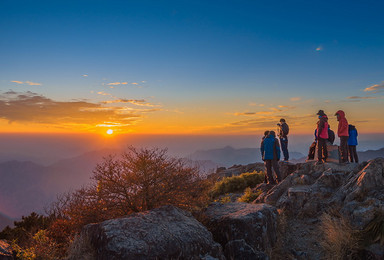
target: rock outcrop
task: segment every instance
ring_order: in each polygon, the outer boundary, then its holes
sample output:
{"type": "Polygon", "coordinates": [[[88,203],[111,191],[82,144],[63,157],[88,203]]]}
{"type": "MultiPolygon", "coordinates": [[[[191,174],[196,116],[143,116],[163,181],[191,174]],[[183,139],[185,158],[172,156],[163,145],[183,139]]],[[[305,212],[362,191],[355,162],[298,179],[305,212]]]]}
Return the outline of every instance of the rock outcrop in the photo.
{"type": "Polygon", "coordinates": [[[86,254],[93,255],[94,259],[106,259],[110,260],[119,259],[195,259],[225,259],[222,251],[222,247],[212,239],[212,234],[199,222],[191,216],[191,214],[175,207],[171,206],[165,206],[149,211],[130,215],[124,218],[108,220],[98,224],[91,224],[84,227],[76,243],[84,245],[74,245],[70,259],[83,259],[82,256],[86,254]]]}
{"type": "MultiPolygon", "coordinates": [[[[368,234],[370,225],[383,225],[384,207],[384,158],[378,158],[361,164],[353,163],[345,164],[331,163],[317,164],[313,162],[309,162],[297,165],[297,170],[285,178],[282,182],[275,186],[271,186],[262,184],[255,188],[264,192],[253,203],[266,203],[272,205],[281,210],[293,219],[300,218],[304,228],[301,231],[299,226],[296,228],[299,233],[297,239],[302,239],[300,234],[308,233],[308,224],[312,222],[313,224],[322,222],[322,217],[326,213],[346,220],[355,232],[363,232],[359,234],[368,234]]],[[[365,243],[374,243],[369,245],[363,250],[360,248],[359,254],[365,257],[374,256],[372,259],[383,259],[384,255],[384,247],[377,244],[377,239],[383,240],[381,232],[379,238],[368,240],[365,243]]],[[[314,246],[318,248],[317,238],[312,235],[308,235],[307,239],[309,239],[314,246]]],[[[284,234],[292,240],[291,234],[284,234]]],[[[321,230],[321,226],[316,225],[316,229],[321,230]]],[[[299,246],[300,250],[306,249],[299,246]]],[[[318,253],[319,257],[323,253],[318,253]]]]}
{"type": "Polygon", "coordinates": [[[264,252],[272,248],[276,242],[277,211],[275,207],[265,204],[231,203],[213,203],[203,211],[205,218],[204,223],[212,233],[215,241],[219,242],[225,249],[226,259],[265,259],[266,256],[264,252]]]}

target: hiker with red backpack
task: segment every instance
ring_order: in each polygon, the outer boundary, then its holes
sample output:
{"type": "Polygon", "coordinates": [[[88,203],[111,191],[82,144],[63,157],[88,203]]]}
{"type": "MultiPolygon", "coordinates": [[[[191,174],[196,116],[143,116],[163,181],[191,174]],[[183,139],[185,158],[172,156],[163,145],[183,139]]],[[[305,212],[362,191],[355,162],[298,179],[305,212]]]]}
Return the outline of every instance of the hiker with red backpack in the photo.
{"type": "Polygon", "coordinates": [[[316,131],[317,137],[318,158],[317,164],[318,162],[319,164],[323,163],[327,160],[328,156],[327,145],[327,141],[329,137],[328,134],[328,118],[326,114],[325,114],[323,110],[319,110],[317,114],[319,119],[317,123],[317,133],[316,131]]]}

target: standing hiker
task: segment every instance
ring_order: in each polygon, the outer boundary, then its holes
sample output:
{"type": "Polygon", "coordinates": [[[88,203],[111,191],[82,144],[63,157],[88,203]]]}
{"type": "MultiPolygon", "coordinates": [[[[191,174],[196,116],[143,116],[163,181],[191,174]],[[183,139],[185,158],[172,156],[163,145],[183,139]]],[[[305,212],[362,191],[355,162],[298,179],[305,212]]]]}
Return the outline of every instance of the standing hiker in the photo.
{"type": "Polygon", "coordinates": [[[317,114],[319,119],[317,123],[317,136],[318,158],[318,162],[316,163],[323,163],[327,160],[328,156],[327,146],[328,134],[328,118],[326,114],[325,114],[323,110],[319,110],[317,114]]]}
{"type": "Polygon", "coordinates": [[[274,131],[270,131],[268,136],[264,139],[262,143],[261,150],[262,158],[265,164],[267,175],[268,183],[274,185],[281,182],[281,176],[279,168],[278,162],[280,159],[280,149],[279,142],[276,137],[276,135],[274,131]],[[273,177],[272,167],[276,175],[277,179],[276,181],[273,177]]]}
{"type": "Polygon", "coordinates": [[[349,135],[348,142],[349,154],[350,162],[354,162],[358,163],[358,157],[356,149],[356,147],[358,144],[357,138],[358,134],[356,127],[353,125],[349,125],[348,131],[349,135]]]}
{"type": "Polygon", "coordinates": [[[337,117],[337,121],[339,122],[338,126],[338,130],[337,134],[340,139],[340,145],[341,163],[347,163],[348,161],[348,140],[349,136],[348,129],[348,122],[346,118],[345,119],[345,114],[343,110],[338,110],[335,114],[337,117]]]}
{"type": "MultiPolygon", "coordinates": [[[[270,131],[268,130],[267,129],[264,133],[264,137],[263,135],[261,143],[260,148],[263,149],[263,147],[264,139],[268,137],[270,131]]],[[[267,173],[265,173],[264,183],[268,183],[267,173]]]]}
{"type": "Polygon", "coordinates": [[[280,141],[281,148],[284,156],[284,160],[286,163],[289,159],[288,145],[288,141],[289,127],[284,118],[281,118],[280,121],[281,122],[277,124],[278,128],[278,134],[280,141]]]}

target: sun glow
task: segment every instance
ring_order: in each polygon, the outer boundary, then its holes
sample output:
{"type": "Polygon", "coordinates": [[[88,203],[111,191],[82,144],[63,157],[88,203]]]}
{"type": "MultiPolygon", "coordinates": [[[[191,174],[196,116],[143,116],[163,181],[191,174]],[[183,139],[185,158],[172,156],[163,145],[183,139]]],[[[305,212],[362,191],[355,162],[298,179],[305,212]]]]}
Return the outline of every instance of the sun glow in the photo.
{"type": "Polygon", "coordinates": [[[109,135],[112,135],[113,134],[113,130],[112,129],[108,129],[106,133],[109,135]]]}

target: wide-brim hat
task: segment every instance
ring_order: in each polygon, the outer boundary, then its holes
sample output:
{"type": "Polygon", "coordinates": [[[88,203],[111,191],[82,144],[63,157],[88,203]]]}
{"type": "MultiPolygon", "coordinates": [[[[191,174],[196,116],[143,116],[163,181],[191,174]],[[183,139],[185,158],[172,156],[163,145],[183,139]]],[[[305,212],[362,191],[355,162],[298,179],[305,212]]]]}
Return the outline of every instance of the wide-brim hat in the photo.
{"type": "Polygon", "coordinates": [[[323,110],[319,110],[317,114],[318,115],[322,116],[325,115],[324,111],[323,110]]]}

